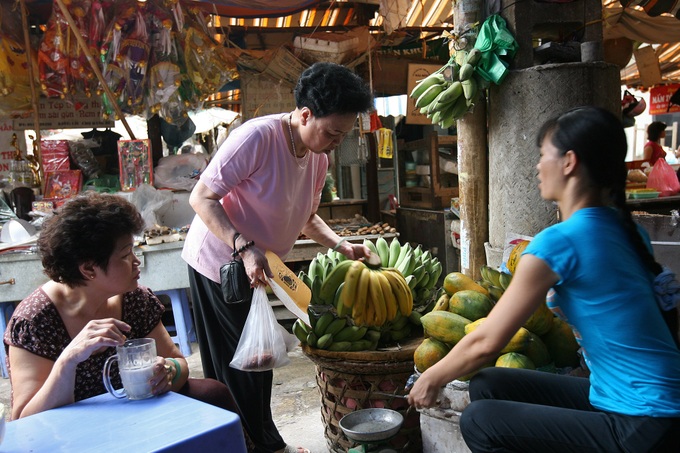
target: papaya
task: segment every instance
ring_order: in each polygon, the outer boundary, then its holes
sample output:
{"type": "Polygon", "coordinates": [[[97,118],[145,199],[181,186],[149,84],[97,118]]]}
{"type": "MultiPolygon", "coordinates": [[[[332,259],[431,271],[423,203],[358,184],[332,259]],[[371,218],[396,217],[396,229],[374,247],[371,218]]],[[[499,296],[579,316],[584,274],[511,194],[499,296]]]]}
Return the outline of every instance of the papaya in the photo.
{"type": "Polygon", "coordinates": [[[489,295],[487,290],[471,278],[460,272],[453,272],[446,275],[443,283],[443,287],[447,294],[452,295],[458,291],[463,290],[475,290],[487,296],[489,295]]]}
{"type": "Polygon", "coordinates": [[[472,321],[457,314],[446,311],[433,311],[426,314],[421,317],[421,322],[425,336],[431,338],[438,340],[452,346],[456,344],[465,334],[465,326],[472,321]]]}
{"type": "Polygon", "coordinates": [[[511,274],[514,274],[522,253],[526,248],[530,241],[525,240],[521,240],[515,244],[515,245],[512,249],[508,258],[506,265],[511,274]]]}
{"type": "Polygon", "coordinates": [[[523,327],[524,327],[535,334],[539,336],[546,334],[552,326],[555,316],[544,302],[530,317],[525,323],[523,327]]]}
{"type": "Polygon", "coordinates": [[[433,338],[425,338],[414,352],[414,363],[418,371],[422,373],[443,358],[449,352],[450,348],[445,344],[433,338]]]}
{"type": "Polygon", "coordinates": [[[502,354],[510,352],[524,352],[528,346],[530,342],[531,338],[530,333],[526,328],[520,327],[519,329],[513,336],[505,347],[501,351],[502,354]]]}
{"type": "Polygon", "coordinates": [[[519,368],[535,370],[535,366],[532,362],[527,356],[520,353],[514,352],[509,352],[500,356],[497,360],[495,364],[496,367],[519,368]]]}
{"type": "Polygon", "coordinates": [[[450,297],[448,307],[448,311],[459,315],[473,321],[488,315],[494,305],[491,299],[487,296],[475,290],[459,290],[450,297]]]}
{"type": "Polygon", "coordinates": [[[465,334],[468,334],[475,330],[486,318],[484,317],[471,322],[464,327],[465,334]]]}
{"type": "MultiPolygon", "coordinates": [[[[528,345],[531,339],[530,332],[526,329],[521,327],[513,336],[505,347],[500,351],[502,355],[509,352],[523,352],[528,345]]],[[[468,324],[464,328],[466,334],[468,334],[475,330],[486,318],[484,317],[468,324]]]]}
{"type": "Polygon", "coordinates": [[[523,354],[527,356],[534,364],[537,369],[548,366],[552,363],[552,359],[546,345],[539,336],[529,331],[530,340],[526,348],[524,349],[523,354]]]}
{"type": "Polygon", "coordinates": [[[556,367],[560,368],[569,367],[578,367],[580,363],[578,352],[579,346],[575,338],[571,327],[564,321],[557,317],[554,317],[552,325],[549,331],[541,337],[547,348],[554,362],[556,367]]]}
{"type": "Polygon", "coordinates": [[[432,309],[432,311],[448,311],[450,296],[445,293],[441,295],[432,309]]]}

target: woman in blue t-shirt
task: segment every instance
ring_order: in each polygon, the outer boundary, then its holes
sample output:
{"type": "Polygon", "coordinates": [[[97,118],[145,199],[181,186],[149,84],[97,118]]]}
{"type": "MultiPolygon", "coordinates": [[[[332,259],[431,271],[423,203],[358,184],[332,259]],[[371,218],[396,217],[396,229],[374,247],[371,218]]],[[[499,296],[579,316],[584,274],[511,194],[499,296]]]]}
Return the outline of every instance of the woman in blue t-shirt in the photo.
{"type": "Polygon", "coordinates": [[[625,204],[626,139],[620,119],[601,108],[585,107],[571,110],[545,123],[537,136],[541,154],[537,168],[541,198],[558,203],[562,222],[543,230],[529,244],[517,266],[512,282],[482,325],[462,339],[445,358],[423,373],[410,391],[409,402],[419,408],[434,406],[440,387],[491,362],[536,309],[545,302],[548,291],[553,290],[548,307],[571,326],[580,345],[584,361],[591,375],[587,378],[529,370],[491,367],[478,372],[470,382],[471,404],[464,410],[459,424],[466,443],[473,452],[615,452],[680,451],[677,437],[680,417],[680,351],[677,346],[677,312],[674,305],[680,297],[659,283],[669,276],[653,258],[647,236],[635,224],[625,204]]]}

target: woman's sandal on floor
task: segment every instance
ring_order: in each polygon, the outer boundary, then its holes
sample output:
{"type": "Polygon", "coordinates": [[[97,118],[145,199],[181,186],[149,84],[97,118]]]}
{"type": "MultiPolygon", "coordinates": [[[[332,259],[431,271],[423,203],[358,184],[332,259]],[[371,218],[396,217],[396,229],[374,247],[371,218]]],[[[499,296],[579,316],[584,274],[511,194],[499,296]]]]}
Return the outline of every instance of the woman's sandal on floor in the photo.
{"type": "Polygon", "coordinates": [[[285,450],[284,448],[284,453],[310,453],[310,450],[306,448],[300,447],[295,447],[291,445],[286,445],[285,450]]]}

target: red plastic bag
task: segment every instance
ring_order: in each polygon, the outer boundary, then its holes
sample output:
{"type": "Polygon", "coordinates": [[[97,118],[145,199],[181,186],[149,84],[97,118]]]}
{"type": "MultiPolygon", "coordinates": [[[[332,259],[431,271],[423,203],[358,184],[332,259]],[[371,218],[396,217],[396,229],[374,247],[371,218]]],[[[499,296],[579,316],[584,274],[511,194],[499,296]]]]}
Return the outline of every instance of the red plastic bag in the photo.
{"type": "Polygon", "coordinates": [[[658,159],[648,176],[647,184],[647,188],[653,188],[660,192],[660,197],[669,196],[680,192],[680,182],[675,172],[665,159],[658,159]]]}

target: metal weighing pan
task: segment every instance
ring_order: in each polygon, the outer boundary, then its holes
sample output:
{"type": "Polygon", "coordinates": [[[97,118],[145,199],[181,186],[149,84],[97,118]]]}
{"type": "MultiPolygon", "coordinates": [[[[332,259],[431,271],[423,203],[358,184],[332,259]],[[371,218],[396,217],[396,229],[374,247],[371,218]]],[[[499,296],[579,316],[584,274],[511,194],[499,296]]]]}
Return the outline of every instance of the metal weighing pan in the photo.
{"type": "Polygon", "coordinates": [[[380,408],[370,408],[355,411],[346,415],[340,420],[339,424],[345,435],[351,440],[358,442],[378,442],[386,440],[396,435],[404,421],[403,416],[398,412],[390,409],[380,408]]]}

